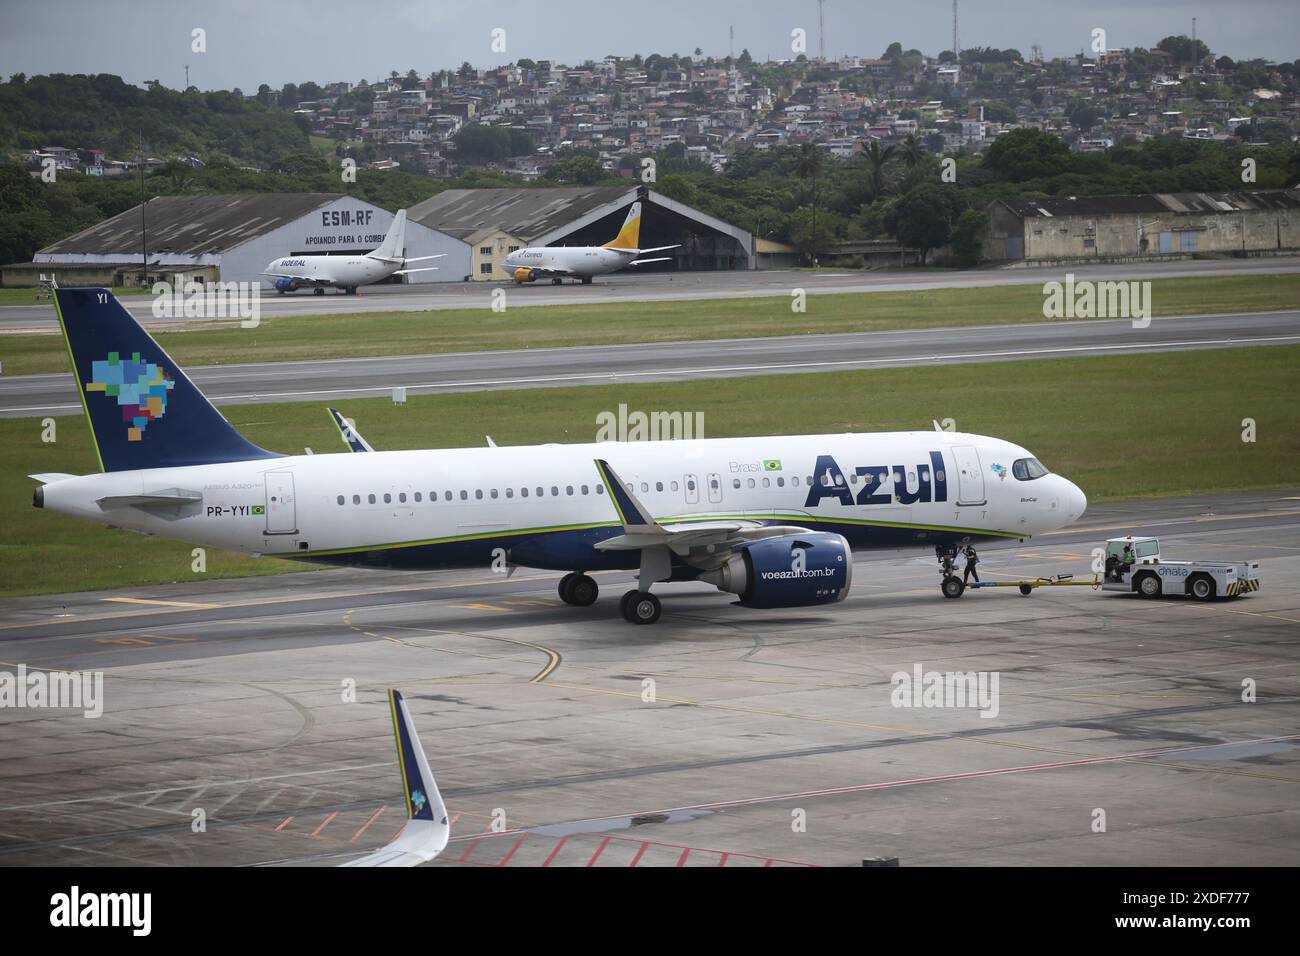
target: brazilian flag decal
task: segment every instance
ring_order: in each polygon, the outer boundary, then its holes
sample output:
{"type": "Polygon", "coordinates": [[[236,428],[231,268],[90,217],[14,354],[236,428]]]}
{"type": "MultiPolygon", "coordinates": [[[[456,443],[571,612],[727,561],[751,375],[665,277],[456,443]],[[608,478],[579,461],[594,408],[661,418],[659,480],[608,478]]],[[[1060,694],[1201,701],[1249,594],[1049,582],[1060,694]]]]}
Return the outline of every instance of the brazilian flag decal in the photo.
{"type": "Polygon", "coordinates": [[[763,469],[768,472],[781,471],[782,469],[782,464],[780,460],[774,459],[768,459],[763,461],[763,469]]]}
{"type": "Polygon", "coordinates": [[[261,505],[254,505],[251,510],[253,515],[261,515],[265,514],[265,506],[261,505]]]}

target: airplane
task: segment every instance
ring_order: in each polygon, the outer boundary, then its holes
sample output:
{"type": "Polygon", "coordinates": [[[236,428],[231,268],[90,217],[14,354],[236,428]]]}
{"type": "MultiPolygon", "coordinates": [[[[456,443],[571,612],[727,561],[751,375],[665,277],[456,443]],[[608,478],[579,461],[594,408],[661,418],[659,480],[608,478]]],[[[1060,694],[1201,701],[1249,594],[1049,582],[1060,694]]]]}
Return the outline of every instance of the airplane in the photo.
{"type": "Polygon", "coordinates": [[[424,271],[437,271],[437,267],[405,268],[409,263],[439,258],[447,254],[408,258],[402,257],[405,241],[406,209],[401,209],[397,213],[381,245],[371,252],[361,255],[299,255],[279,258],[271,262],[262,274],[272,278],[274,287],[281,295],[306,287],[313,288],[316,295],[323,295],[328,287],[342,288],[346,294],[355,294],[358,287],[379,282],[393,275],[403,275],[424,271]]]}
{"type": "Polygon", "coordinates": [[[403,800],[407,813],[407,823],[390,843],[361,858],[341,863],[341,867],[410,867],[433,860],[445,849],[451,835],[447,810],[430,769],[408,708],[400,692],[389,688],[388,695],[399,767],[403,783],[403,800]]]}
{"type": "Polygon", "coordinates": [[[972,541],[1025,538],[1069,525],[1083,514],[1088,500],[1078,486],[1044,467],[1026,448],[998,438],[942,431],[794,435],[657,442],[615,442],[281,456],[257,446],[238,433],[107,289],[56,289],[55,306],[90,427],[100,474],[35,474],[34,506],[108,525],[211,547],[335,565],[411,569],[523,567],[564,572],[558,594],[567,605],[592,606],[600,591],[591,571],[636,570],[639,578],[619,604],[625,621],[643,625],[658,621],[663,607],[651,588],[661,581],[698,581],[713,585],[747,608],[811,607],[841,601],[851,588],[853,550],[956,547],[972,541]]]}
{"type": "Polygon", "coordinates": [[[673,257],[640,258],[643,254],[677,248],[680,244],[644,249],[638,249],[642,203],[638,201],[632,204],[624,223],[615,239],[602,246],[584,247],[549,246],[524,248],[510,253],[502,260],[502,266],[518,285],[549,277],[554,285],[559,285],[565,277],[579,278],[583,284],[590,284],[594,276],[606,274],[631,266],[667,260],[673,257]]]}

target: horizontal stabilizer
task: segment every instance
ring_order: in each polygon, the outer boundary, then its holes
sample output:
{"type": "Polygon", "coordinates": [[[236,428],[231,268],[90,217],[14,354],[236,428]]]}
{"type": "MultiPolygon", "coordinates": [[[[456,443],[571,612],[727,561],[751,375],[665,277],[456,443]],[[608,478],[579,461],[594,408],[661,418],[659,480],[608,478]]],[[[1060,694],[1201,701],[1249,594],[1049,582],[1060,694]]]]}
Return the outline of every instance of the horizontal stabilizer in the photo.
{"type": "Polygon", "coordinates": [[[132,506],[138,507],[161,506],[177,506],[202,503],[203,492],[176,488],[162,490],[134,495],[107,496],[96,499],[97,504],[104,509],[132,506]]]}
{"type": "Polygon", "coordinates": [[[333,408],[327,408],[328,413],[338,429],[342,439],[352,452],[373,452],[374,448],[366,441],[356,429],[355,423],[346,418],[337,410],[333,408]]]}

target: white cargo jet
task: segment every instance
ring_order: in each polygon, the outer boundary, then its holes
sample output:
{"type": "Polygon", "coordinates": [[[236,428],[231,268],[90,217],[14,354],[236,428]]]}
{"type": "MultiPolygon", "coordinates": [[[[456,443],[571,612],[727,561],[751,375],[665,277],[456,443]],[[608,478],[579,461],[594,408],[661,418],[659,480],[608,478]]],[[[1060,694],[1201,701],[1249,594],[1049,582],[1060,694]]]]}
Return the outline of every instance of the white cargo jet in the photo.
{"type": "Polygon", "coordinates": [[[407,268],[408,263],[440,258],[446,254],[408,258],[402,256],[405,244],[406,209],[401,209],[397,213],[381,245],[371,252],[363,255],[303,255],[280,258],[269,263],[263,274],[272,278],[275,289],[282,294],[312,287],[317,295],[323,295],[327,287],[341,288],[348,294],[355,294],[357,287],[378,282],[391,276],[426,271],[436,271],[438,267],[407,268]]]}
{"type": "Polygon", "coordinates": [[[1087,498],[1073,482],[1049,472],[1027,449],[997,438],[939,431],[774,436],[677,441],[379,451],[352,454],[281,455],[253,445],[233,428],[107,289],[56,289],[55,300],[102,471],[89,475],[38,474],[33,504],[62,514],[204,546],[324,563],[419,570],[500,565],[567,571],[558,593],[568,605],[591,606],[599,593],[591,570],[639,570],[638,586],[623,596],[620,613],[632,624],[658,621],[662,606],[650,588],[659,581],[701,581],[737,596],[739,605],[758,609],[812,606],[842,601],[851,586],[852,550],[951,547],[978,540],[1023,538],[1069,525],[1083,514],[1087,498]]]}
{"type": "Polygon", "coordinates": [[[517,284],[548,278],[558,285],[565,278],[578,278],[584,284],[589,284],[594,276],[610,273],[626,267],[667,260],[673,257],[642,258],[645,254],[676,248],[681,244],[643,249],[638,248],[642,203],[638,201],[632,204],[624,223],[616,238],[603,246],[575,247],[554,246],[530,247],[518,250],[507,255],[502,262],[503,268],[517,284]]]}

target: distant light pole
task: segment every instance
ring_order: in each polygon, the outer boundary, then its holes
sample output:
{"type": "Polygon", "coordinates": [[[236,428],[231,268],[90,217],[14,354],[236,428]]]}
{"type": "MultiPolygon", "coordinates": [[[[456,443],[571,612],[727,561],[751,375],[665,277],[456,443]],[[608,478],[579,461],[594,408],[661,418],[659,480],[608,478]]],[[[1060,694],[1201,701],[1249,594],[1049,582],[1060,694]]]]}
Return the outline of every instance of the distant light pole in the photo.
{"type": "Polygon", "coordinates": [[[142,252],[142,273],[141,286],[147,286],[147,260],[148,256],[147,251],[146,205],[145,186],[145,145],[142,139],[140,145],[140,180],[141,214],[142,252]]]}

